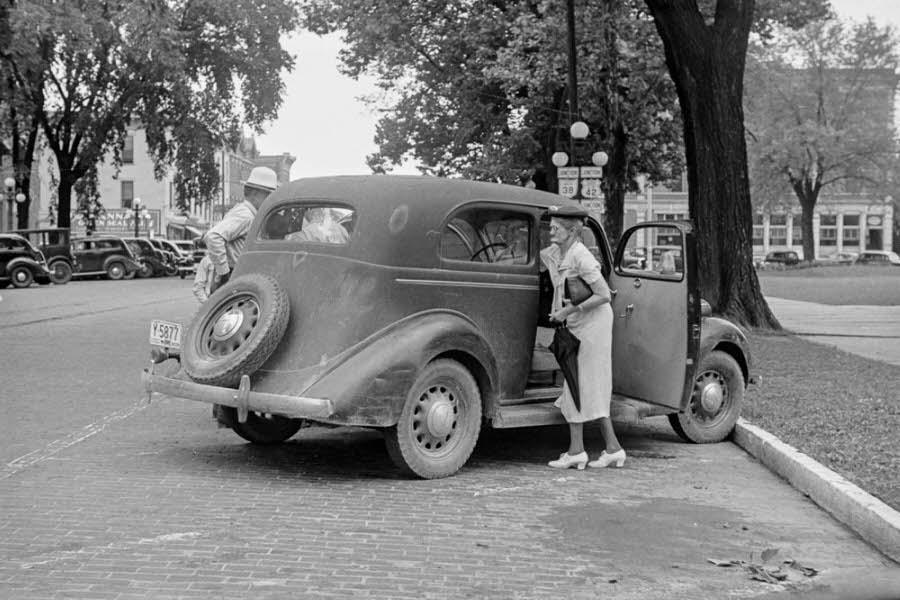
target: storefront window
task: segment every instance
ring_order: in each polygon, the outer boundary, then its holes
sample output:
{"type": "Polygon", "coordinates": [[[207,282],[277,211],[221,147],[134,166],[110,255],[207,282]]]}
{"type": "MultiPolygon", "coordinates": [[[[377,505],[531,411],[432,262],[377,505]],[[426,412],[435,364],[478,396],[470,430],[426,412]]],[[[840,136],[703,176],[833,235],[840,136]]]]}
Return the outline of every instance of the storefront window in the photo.
{"type": "Polygon", "coordinates": [[[770,226],[769,230],[770,244],[772,246],[787,246],[787,215],[783,214],[770,215],[770,226]]]}
{"type": "Polygon", "coordinates": [[[753,214],[753,246],[764,246],[764,218],[762,214],[753,214]]]}
{"type": "Polygon", "coordinates": [[[860,215],[844,215],[843,219],[842,242],[844,246],[851,246],[858,247],[860,242],[860,215]]]}
{"type": "Polygon", "coordinates": [[[820,215],[820,246],[837,246],[837,215],[820,215]]]}

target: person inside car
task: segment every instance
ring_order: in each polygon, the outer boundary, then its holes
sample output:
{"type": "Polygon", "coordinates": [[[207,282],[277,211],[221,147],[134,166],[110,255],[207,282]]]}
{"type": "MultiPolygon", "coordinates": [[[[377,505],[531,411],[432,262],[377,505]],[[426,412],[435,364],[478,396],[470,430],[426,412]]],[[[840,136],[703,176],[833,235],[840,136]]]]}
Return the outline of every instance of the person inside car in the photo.
{"type": "Polygon", "coordinates": [[[288,234],[285,239],[291,241],[301,241],[334,244],[346,244],[350,239],[346,229],[338,223],[330,209],[326,207],[312,207],[305,212],[303,227],[301,231],[288,234]]]}

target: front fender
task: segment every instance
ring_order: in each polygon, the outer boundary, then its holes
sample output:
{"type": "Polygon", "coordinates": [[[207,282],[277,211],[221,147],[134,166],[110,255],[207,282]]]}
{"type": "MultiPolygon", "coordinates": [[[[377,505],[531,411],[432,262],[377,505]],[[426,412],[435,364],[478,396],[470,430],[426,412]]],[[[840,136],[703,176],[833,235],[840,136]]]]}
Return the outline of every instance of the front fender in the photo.
{"type": "Polygon", "coordinates": [[[331,399],[334,406],[333,418],[328,421],[347,425],[376,426],[382,427],[396,424],[409,390],[423,368],[434,359],[443,356],[458,360],[467,366],[479,384],[485,404],[490,406],[494,403],[499,375],[494,355],[475,323],[459,312],[439,309],[412,315],[376,333],[347,351],[334,358],[335,364],[304,392],[306,396],[331,399]]]}
{"type": "Polygon", "coordinates": [[[106,258],[103,263],[103,270],[107,270],[110,264],[114,262],[121,262],[127,271],[137,271],[140,267],[139,262],[127,257],[119,255],[114,255],[106,258]]]}
{"type": "Polygon", "coordinates": [[[701,329],[700,358],[714,350],[723,351],[732,356],[741,368],[744,376],[745,386],[754,382],[753,372],[753,361],[748,339],[741,329],[726,319],[711,316],[702,318],[701,329]]]}

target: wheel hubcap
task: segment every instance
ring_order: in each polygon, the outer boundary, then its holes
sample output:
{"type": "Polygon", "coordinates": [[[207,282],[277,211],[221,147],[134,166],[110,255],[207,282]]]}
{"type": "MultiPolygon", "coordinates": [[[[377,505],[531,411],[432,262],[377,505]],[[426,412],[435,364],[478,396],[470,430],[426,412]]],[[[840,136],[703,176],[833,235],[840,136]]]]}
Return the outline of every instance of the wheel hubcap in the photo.
{"type": "Polygon", "coordinates": [[[692,402],[692,412],[697,419],[707,424],[714,424],[716,419],[723,416],[723,409],[728,401],[728,390],[726,382],[720,373],[713,371],[702,372],[695,380],[694,387],[694,398],[692,402]]]}
{"type": "Polygon", "coordinates": [[[24,282],[27,278],[27,274],[22,271],[18,271],[16,274],[16,280],[20,282],[24,282]]]}
{"type": "Polygon", "coordinates": [[[224,341],[231,337],[240,327],[243,322],[244,316],[240,310],[236,309],[232,309],[222,315],[216,322],[213,329],[213,337],[218,341],[224,341]]]}
{"type": "Polygon", "coordinates": [[[454,392],[444,385],[431,386],[420,396],[413,412],[413,431],[416,441],[421,449],[432,452],[442,450],[453,439],[458,427],[459,402],[454,392]]]}

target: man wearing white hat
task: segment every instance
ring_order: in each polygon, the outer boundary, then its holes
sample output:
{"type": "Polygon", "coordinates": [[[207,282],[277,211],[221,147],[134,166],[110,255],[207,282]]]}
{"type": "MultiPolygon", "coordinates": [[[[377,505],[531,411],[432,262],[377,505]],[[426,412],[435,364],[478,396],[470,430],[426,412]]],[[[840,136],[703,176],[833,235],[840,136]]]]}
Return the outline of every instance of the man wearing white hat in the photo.
{"type": "Polygon", "coordinates": [[[244,185],[245,200],[228,211],[222,220],[210,229],[206,234],[207,254],[213,264],[215,273],[209,294],[228,281],[231,271],[244,248],[246,236],[260,206],[277,186],[276,173],[269,167],[254,167],[244,185]]]}

